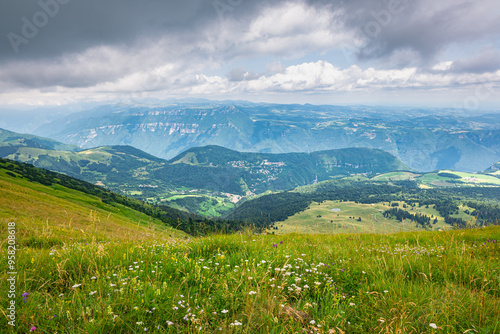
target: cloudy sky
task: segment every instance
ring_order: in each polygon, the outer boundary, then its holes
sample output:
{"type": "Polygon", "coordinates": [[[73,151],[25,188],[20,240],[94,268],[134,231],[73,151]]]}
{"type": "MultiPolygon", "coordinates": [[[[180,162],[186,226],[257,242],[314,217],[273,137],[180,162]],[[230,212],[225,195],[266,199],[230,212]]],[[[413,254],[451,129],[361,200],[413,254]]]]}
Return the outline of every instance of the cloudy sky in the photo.
{"type": "Polygon", "coordinates": [[[61,105],[86,101],[133,101],[150,98],[178,98],[245,99],[255,101],[346,104],[423,105],[475,109],[498,109],[500,86],[500,0],[275,0],[271,1],[247,0],[2,0],[0,4],[0,106],[34,105],[61,105]]]}

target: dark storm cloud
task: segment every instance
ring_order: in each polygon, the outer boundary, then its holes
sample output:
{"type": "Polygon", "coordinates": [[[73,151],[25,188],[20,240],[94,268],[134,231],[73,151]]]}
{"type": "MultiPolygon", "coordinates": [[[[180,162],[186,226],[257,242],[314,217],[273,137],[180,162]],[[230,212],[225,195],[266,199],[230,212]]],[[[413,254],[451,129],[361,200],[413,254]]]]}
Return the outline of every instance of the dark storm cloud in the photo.
{"type": "Polygon", "coordinates": [[[498,22],[500,15],[500,2],[496,0],[487,0],[479,2],[472,0],[440,1],[430,0],[386,0],[382,1],[362,0],[343,1],[342,5],[346,10],[346,22],[348,26],[358,31],[358,35],[365,40],[365,45],[356,52],[358,57],[365,60],[388,57],[395,52],[407,50],[415,51],[423,61],[429,61],[437,54],[452,43],[469,42],[500,34],[500,26],[498,22]]]}
{"type": "MultiPolygon", "coordinates": [[[[271,5],[276,6],[285,1],[239,0],[180,0],[176,1],[156,0],[135,1],[129,0],[48,0],[29,1],[5,0],[0,3],[0,60],[56,57],[64,53],[77,52],[96,45],[131,45],[142,39],[152,40],[166,34],[180,34],[185,36],[187,43],[194,43],[219,20],[230,15],[240,20],[243,26],[260,10],[271,5]],[[23,43],[13,35],[8,38],[9,32],[19,36],[23,43]],[[26,32],[34,32],[27,37],[22,31],[26,32]],[[34,26],[37,33],[30,30],[34,26]]],[[[343,18],[349,28],[357,30],[367,44],[356,53],[363,59],[384,57],[398,50],[407,48],[415,50],[424,58],[431,57],[450,42],[468,40],[483,37],[486,31],[499,33],[498,17],[500,12],[500,2],[494,0],[478,1],[443,1],[439,2],[427,0],[386,0],[382,1],[364,0],[334,1],[308,0],[309,5],[325,8],[329,6],[332,10],[341,8],[345,10],[343,18]],[[479,17],[483,12],[477,7],[488,8],[489,17],[479,17]]]]}
{"type": "Polygon", "coordinates": [[[214,12],[213,8],[209,2],[192,0],[174,1],[167,1],[149,0],[143,1],[119,0],[50,0],[28,1],[6,0],[0,4],[0,31],[2,35],[0,47],[0,56],[4,59],[35,58],[52,57],[71,52],[77,52],[96,45],[116,45],[132,43],[141,38],[154,38],[166,32],[173,33],[180,29],[194,29],[204,24],[207,17],[214,12]],[[9,32],[26,39],[28,43],[19,44],[17,53],[8,36],[9,32]]]}
{"type": "MultiPolygon", "coordinates": [[[[164,35],[176,34],[185,36],[187,43],[192,43],[213,25],[231,15],[244,22],[269,2],[261,0],[147,0],[140,1],[132,0],[41,0],[31,1],[3,0],[0,4],[0,60],[17,59],[28,59],[59,56],[64,53],[79,52],[95,45],[124,45],[133,44],[142,39],[153,40],[164,35]],[[21,39],[28,43],[20,43],[21,39]]],[[[278,4],[283,1],[274,1],[273,4],[278,4]]]]}
{"type": "MultiPolygon", "coordinates": [[[[0,3],[0,80],[4,85],[32,88],[55,85],[70,87],[83,87],[106,81],[112,81],[138,70],[143,64],[143,71],[156,66],[162,62],[158,59],[149,64],[146,58],[141,65],[133,57],[151,46],[160,45],[164,49],[155,51],[161,59],[166,61],[195,62],[201,58],[205,60],[210,58],[209,38],[206,36],[217,35],[217,31],[226,19],[236,20],[244,28],[262,7],[270,4],[265,1],[229,0],[147,0],[143,1],[121,0],[43,0],[27,1],[5,0],[0,3]],[[131,64],[123,64],[124,60],[116,62],[105,54],[98,60],[95,54],[88,56],[85,51],[105,46],[119,51],[131,64]],[[99,61],[108,66],[97,71],[99,61]],[[87,60],[90,68],[84,68],[87,60]]],[[[237,52],[221,50],[229,55],[237,52]]],[[[275,1],[272,5],[277,5],[282,1],[275,1]]]]}

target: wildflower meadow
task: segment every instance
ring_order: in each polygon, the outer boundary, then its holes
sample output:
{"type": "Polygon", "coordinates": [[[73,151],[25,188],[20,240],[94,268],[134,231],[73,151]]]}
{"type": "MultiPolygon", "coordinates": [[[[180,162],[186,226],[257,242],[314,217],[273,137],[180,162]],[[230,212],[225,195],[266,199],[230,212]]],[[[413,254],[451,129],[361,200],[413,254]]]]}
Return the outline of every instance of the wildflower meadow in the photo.
{"type": "MultiPolygon", "coordinates": [[[[16,302],[17,308],[15,327],[8,325],[8,319],[2,315],[0,325],[4,333],[283,333],[500,333],[500,227],[442,232],[419,232],[379,235],[373,234],[309,235],[292,234],[279,236],[245,233],[194,238],[168,238],[157,232],[150,240],[118,239],[96,235],[57,244],[40,242],[27,244],[22,238],[18,239],[16,302]]],[[[2,284],[2,307],[5,313],[7,286],[2,284]]]]}

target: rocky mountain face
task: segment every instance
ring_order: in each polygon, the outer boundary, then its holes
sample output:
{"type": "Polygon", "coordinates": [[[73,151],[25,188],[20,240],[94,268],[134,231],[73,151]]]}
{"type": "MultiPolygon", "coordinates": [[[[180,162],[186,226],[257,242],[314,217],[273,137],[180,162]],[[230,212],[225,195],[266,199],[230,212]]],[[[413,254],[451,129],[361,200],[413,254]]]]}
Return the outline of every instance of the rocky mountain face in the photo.
{"type": "Polygon", "coordinates": [[[308,152],[355,147],[378,149],[391,153],[411,168],[423,172],[438,169],[452,169],[460,171],[482,171],[500,160],[500,116],[496,114],[470,117],[457,115],[448,110],[410,110],[370,107],[351,107],[296,105],[257,104],[243,102],[199,102],[195,103],[177,103],[154,106],[109,105],[70,115],[36,129],[35,134],[48,137],[84,148],[111,145],[130,145],[156,156],[169,159],[192,147],[211,145],[217,145],[239,151],[269,153],[308,152]]]}

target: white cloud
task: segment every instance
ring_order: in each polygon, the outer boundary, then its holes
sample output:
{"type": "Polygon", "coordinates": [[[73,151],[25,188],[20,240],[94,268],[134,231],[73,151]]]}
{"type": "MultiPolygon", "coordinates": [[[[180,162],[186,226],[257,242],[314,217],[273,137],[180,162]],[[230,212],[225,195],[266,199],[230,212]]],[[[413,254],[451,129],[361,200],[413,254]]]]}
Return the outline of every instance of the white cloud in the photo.
{"type": "Polygon", "coordinates": [[[441,62],[435,65],[434,65],[432,69],[436,71],[445,71],[449,70],[452,66],[453,65],[453,61],[444,61],[446,62],[441,62]]]}
{"type": "MultiPolygon", "coordinates": [[[[448,88],[452,86],[464,86],[487,82],[500,82],[500,71],[480,74],[463,74],[431,72],[423,72],[414,67],[387,70],[371,68],[364,69],[356,65],[345,69],[341,69],[325,61],[317,61],[287,67],[283,72],[267,76],[264,75],[256,79],[235,84],[228,80],[217,77],[211,78],[204,76],[204,83],[198,87],[197,92],[202,94],[204,87],[208,89],[208,95],[214,91],[207,83],[216,82],[216,89],[223,91],[232,91],[257,93],[276,92],[294,93],[299,92],[353,92],[374,91],[388,89],[407,89],[418,88],[437,89],[448,88]]],[[[437,65],[439,68],[452,65],[447,63],[437,65]]]]}
{"type": "Polygon", "coordinates": [[[247,52],[252,52],[264,54],[289,54],[304,53],[321,50],[327,50],[336,47],[352,39],[353,35],[346,30],[342,22],[342,10],[333,11],[329,8],[318,8],[299,3],[290,2],[283,5],[265,9],[249,26],[249,31],[242,36],[241,40],[242,48],[247,52]]]}
{"type": "Polygon", "coordinates": [[[416,73],[416,68],[407,68],[399,70],[377,70],[373,68],[363,69],[356,65],[354,65],[346,69],[341,69],[325,61],[312,62],[288,67],[283,73],[279,73],[268,77],[263,76],[258,79],[248,82],[248,89],[251,91],[267,90],[282,91],[351,91],[369,89],[381,89],[389,87],[409,87],[414,85],[413,80],[416,73]]]}
{"type": "MultiPolygon", "coordinates": [[[[498,91],[500,82],[500,71],[479,74],[469,73],[459,73],[443,70],[452,65],[448,62],[438,64],[434,67],[441,70],[422,71],[414,67],[384,70],[386,69],[365,68],[355,65],[342,69],[326,61],[303,63],[286,67],[279,73],[264,75],[257,78],[236,82],[217,75],[209,75],[201,73],[186,75],[184,71],[179,71],[173,63],[160,67],[153,73],[137,72],[113,82],[109,82],[86,88],[70,88],[58,87],[48,91],[29,90],[30,100],[61,104],[87,99],[100,100],[127,99],[131,100],[152,97],[162,98],[180,96],[220,97],[235,96],[264,96],[272,94],[286,95],[295,98],[302,94],[324,94],[341,93],[356,96],[388,90],[396,90],[403,94],[407,93],[411,95],[414,89],[423,89],[428,92],[443,90],[451,94],[473,88],[479,84],[489,83],[489,90],[498,91]]],[[[26,103],[26,93],[11,93],[3,93],[3,97],[17,103],[26,103]]]]}
{"type": "Polygon", "coordinates": [[[326,51],[353,40],[355,32],[346,28],[343,23],[343,9],[333,9],[328,6],[318,7],[307,4],[301,1],[290,1],[283,3],[271,3],[262,7],[258,14],[250,21],[243,23],[239,21],[237,16],[231,16],[226,20],[220,21],[209,30],[205,31],[199,45],[200,49],[216,59],[235,58],[263,55],[270,56],[278,56],[290,59],[301,57],[309,53],[326,51]]]}

